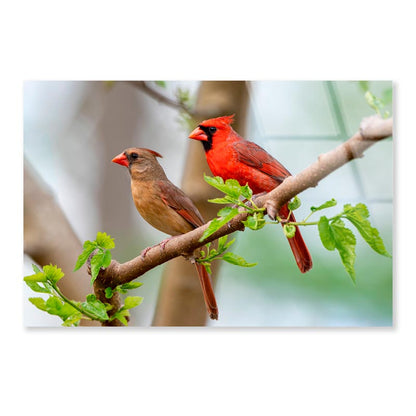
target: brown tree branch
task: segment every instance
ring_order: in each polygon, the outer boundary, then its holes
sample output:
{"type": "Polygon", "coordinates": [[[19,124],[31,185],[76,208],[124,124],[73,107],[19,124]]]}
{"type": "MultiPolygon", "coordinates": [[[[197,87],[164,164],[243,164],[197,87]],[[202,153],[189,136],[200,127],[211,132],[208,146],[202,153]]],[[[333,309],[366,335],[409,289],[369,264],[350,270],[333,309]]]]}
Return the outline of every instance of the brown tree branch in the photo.
{"type": "MultiPolygon", "coordinates": [[[[292,198],[310,187],[316,187],[320,180],[353,159],[362,157],[365,150],[378,141],[392,136],[393,124],[391,118],[386,120],[376,115],[362,120],[360,130],[349,139],[334,149],[319,156],[318,160],[295,176],[288,177],[285,181],[272,191],[256,199],[256,205],[260,207],[266,207],[268,214],[274,217],[279,208],[292,198]]],[[[108,268],[100,271],[98,278],[101,286],[115,287],[120,284],[126,283],[142,275],[153,268],[185,253],[192,253],[196,248],[200,247],[225,235],[244,230],[244,225],[240,222],[247,218],[248,213],[241,213],[212,235],[202,242],[198,241],[210,224],[208,223],[192,231],[169,240],[163,247],[159,244],[150,249],[144,258],[140,256],[121,264],[113,260],[108,268]]]]}
{"type": "Polygon", "coordinates": [[[268,213],[271,217],[275,217],[280,207],[289,200],[303,191],[311,187],[316,187],[321,180],[346,163],[354,159],[363,157],[363,153],[372,145],[378,141],[386,138],[392,136],[393,123],[392,118],[384,119],[378,116],[373,116],[362,119],[359,131],[346,141],[334,149],[326,153],[319,156],[318,160],[295,176],[288,177],[284,182],[268,194],[259,199],[258,203],[266,207],[268,213]]]}

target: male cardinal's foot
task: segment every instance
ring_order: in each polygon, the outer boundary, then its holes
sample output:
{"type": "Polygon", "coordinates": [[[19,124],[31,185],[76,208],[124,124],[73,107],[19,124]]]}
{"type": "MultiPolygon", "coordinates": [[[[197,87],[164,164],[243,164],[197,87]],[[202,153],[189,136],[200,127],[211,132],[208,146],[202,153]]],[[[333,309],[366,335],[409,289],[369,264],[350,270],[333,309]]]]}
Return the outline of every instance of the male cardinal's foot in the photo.
{"type": "Polygon", "coordinates": [[[273,220],[275,220],[278,212],[274,203],[275,202],[267,201],[266,202],[265,206],[268,216],[273,220]]]}
{"type": "Polygon", "coordinates": [[[265,195],[268,193],[265,191],[263,192],[261,192],[253,195],[252,198],[255,202],[255,199],[265,195]]]}

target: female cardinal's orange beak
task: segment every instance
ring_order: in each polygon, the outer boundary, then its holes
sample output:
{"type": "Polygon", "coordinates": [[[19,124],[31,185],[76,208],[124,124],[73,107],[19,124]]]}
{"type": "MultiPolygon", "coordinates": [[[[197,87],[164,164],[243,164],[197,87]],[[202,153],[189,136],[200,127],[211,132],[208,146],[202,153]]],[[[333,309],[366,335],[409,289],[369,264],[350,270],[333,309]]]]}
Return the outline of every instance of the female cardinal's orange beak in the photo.
{"type": "Polygon", "coordinates": [[[117,163],[124,166],[129,167],[129,163],[127,158],[125,154],[123,153],[119,154],[119,155],[112,159],[112,162],[117,163]]]}
{"type": "Polygon", "coordinates": [[[199,127],[197,127],[197,128],[193,130],[191,134],[190,133],[189,138],[202,141],[208,141],[208,138],[205,132],[199,127]]]}

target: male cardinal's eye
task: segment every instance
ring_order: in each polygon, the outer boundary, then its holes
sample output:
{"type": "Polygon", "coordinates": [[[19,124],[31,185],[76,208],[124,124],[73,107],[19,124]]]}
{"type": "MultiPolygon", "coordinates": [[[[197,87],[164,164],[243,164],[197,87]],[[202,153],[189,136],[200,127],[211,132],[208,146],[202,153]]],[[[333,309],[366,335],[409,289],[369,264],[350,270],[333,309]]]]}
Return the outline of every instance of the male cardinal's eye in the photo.
{"type": "Polygon", "coordinates": [[[217,128],[215,127],[209,127],[209,131],[212,133],[215,133],[217,130],[217,128]]]}
{"type": "Polygon", "coordinates": [[[137,159],[138,158],[138,154],[134,152],[132,153],[130,154],[132,155],[130,155],[132,159],[137,159]]]}

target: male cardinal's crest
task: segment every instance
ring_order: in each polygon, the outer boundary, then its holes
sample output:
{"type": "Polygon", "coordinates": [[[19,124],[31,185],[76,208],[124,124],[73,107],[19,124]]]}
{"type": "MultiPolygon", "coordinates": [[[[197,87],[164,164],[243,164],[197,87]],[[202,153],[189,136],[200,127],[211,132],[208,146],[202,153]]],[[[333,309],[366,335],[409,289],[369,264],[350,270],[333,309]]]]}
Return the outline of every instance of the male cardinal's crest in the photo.
{"type": "MultiPolygon", "coordinates": [[[[234,114],[233,114],[229,116],[224,116],[213,119],[211,121],[217,122],[221,124],[224,124],[229,125],[233,124],[234,120],[234,114]]],[[[202,122],[201,124],[203,124],[202,122]]]]}

